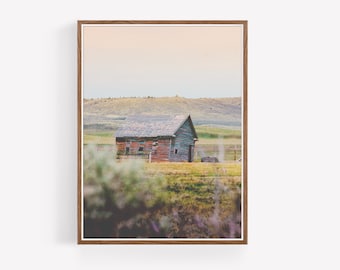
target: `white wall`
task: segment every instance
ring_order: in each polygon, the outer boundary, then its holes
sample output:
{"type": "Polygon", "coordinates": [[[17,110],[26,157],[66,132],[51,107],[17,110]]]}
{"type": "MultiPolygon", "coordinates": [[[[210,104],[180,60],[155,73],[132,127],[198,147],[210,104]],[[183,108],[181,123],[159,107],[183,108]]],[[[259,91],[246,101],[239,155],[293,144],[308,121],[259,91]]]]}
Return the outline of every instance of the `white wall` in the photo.
{"type": "Polygon", "coordinates": [[[340,112],[339,100],[340,26],[337,1],[192,1],[175,0],[163,1],[45,1],[1,1],[0,16],[0,75],[1,164],[0,215],[1,250],[0,269],[114,269],[173,269],[178,266],[182,269],[262,269],[339,269],[340,218],[338,213],[340,204],[339,188],[340,175],[339,171],[340,133],[338,116],[340,112]],[[249,19],[249,246],[76,246],[76,21],[79,19],[249,19]]]}

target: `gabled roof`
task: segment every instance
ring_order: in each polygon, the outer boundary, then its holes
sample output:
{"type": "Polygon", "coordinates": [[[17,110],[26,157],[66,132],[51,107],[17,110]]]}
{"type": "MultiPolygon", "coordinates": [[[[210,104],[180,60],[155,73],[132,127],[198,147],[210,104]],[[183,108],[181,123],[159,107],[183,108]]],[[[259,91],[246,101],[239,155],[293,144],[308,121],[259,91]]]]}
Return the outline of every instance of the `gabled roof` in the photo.
{"type": "Polygon", "coordinates": [[[118,137],[167,137],[175,135],[177,131],[184,123],[188,119],[192,128],[195,138],[197,138],[197,135],[192,123],[191,119],[189,115],[179,115],[171,116],[167,115],[153,116],[146,116],[143,115],[139,116],[131,116],[126,119],[121,127],[117,131],[115,136],[118,137]]]}

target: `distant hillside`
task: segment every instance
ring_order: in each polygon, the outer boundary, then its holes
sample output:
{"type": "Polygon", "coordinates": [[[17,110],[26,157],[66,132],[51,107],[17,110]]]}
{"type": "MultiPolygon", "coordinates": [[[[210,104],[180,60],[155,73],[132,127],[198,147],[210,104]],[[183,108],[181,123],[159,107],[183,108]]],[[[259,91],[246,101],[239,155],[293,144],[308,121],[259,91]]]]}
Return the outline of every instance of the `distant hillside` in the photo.
{"type": "Polygon", "coordinates": [[[161,98],[148,97],[144,98],[113,98],[91,99],[84,99],[84,129],[116,129],[120,122],[124,120],[127,115],[162,115],[185,114],[190,114],[195,125],[213,125],[235,127],[240,126],[241,118],[241,98],[200,98],[192,99],[180,97],[163,97],[161,98]]]}

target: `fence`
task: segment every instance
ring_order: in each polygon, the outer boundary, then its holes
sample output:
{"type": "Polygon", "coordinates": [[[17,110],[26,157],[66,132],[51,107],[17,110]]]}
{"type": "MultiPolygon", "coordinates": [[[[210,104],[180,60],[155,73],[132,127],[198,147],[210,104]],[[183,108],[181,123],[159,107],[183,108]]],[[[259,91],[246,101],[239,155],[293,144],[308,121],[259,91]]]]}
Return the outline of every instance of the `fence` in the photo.
{"type": "Polygon", "coordinates": [[[223,161],[238,161],[241,159],[242,155],[242,146],[239,144],[235,145],[231,145],[203,144],[197,144],[195,147],[195,161],[199,160],[204,157],[216,157],[220,162],[223,161]]]}
{"type": "MultiPolygon", "coordinates": [[[[200,161],[204,157],[216,157],[220,162],[225,161],[240,161],[242,154],[242,147],[240,144],[230,145],[205,144],[196,144],[194,151],[194,161],[200,161]]],[[[129,155],[123,154],[125,155],[118,155],[117,157],[122,160],[127,159],[138,159],[149,160],[149,154],[127,154],[129,155]]],[[[96,145],[96,151],[110,151],[115,152],[116,148],[115,145],[96,145]]],[[[86,147],[86,145],[83,146],[86,147]]]]}

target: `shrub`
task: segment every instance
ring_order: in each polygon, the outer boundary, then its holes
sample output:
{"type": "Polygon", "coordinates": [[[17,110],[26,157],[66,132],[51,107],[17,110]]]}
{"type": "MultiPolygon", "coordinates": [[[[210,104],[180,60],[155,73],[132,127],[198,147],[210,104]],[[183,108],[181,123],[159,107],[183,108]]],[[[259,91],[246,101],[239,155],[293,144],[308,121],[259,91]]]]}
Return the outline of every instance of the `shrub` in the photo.
{"type": "Polygon", "coordinates": [[[160,176],[146,177],[144,174],[144,163],[139,160],[129,160],[122,162],[117,161],[113,152],[106,149],[101,151],[97,151],[95,146],[87,146],[84,152],[84,237],[127,237],[164,236],[166,227],[166,218],[160,215],[160,210],[166,206],[166,201],[165,182],[160,176]]]}

